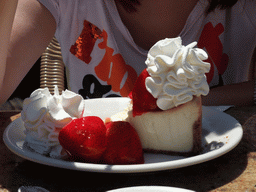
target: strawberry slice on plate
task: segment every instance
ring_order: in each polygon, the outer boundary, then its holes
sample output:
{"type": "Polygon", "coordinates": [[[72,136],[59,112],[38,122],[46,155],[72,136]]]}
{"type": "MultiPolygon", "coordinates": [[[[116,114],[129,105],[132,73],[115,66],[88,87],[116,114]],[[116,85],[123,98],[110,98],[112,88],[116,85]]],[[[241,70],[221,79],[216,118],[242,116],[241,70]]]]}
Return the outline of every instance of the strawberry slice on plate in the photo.
{"type": "Polygon", "coordinates": [[[140,139],[136,131],[131,125],[130,123],[122,121],[117,121],[115,122],[110,122],[106,124],[107,132],[106,131],[107,143],[107,148],[104,154],[104,159],[107,164],[113,164],[119,165],[130,164],[143,164],[144,160],[143,151],[140,139]]]}
{"type": "Polygon", "coordinates": [[[61,145],[67,152],[70,156],[72,160],[85,162],[96,163],[101,163],[103,154],[106,149],[106,127],[103,121],[99,117],[93,116],[88,116],[80,118],[73,120],[62,129],[59,134],[59,141],[61,145]]]}

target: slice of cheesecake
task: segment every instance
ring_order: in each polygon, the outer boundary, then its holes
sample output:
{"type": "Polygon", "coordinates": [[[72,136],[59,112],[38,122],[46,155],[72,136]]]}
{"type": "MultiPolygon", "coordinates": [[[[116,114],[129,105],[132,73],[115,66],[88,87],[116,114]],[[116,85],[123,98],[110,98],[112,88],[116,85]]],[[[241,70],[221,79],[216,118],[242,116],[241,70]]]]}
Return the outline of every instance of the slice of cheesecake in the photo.
{"type": "Polygon", "coordinates": [[[202,117],[202,110],[201,97],[194,97],[191,101],[172,109],[163,111],[150,112],[144,113],[138,116],[133,116],[132,108],[132,104],[128,108],[121,112],[112,116],[110,121],[120,121],[120,120],[129,122],[136,130],[138,132],[144,151],[149,152],[169,154],[185,155],[185,156],[189,155],[198,154],[201,150],[201,139],[202,117]]]}

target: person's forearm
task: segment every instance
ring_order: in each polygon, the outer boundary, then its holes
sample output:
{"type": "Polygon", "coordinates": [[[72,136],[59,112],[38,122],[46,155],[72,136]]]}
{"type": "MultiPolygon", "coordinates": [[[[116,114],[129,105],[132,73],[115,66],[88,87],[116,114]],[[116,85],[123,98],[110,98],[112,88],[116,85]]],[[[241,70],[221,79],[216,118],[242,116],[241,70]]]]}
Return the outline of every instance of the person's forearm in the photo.
{"type": "Polygon", "coordinates": [[[228,85],[227,85],[211,89],[208,95],[202,98],[203,102],[203,105],[210,105],[214,106],[221,105],[226,105],[245,106],[254,105],[253,99],[254,95],[254,81],[248,81],[246,82],[236,84],[228,85]]]}
{"type": "Polygon", "coordinates": [[[5,74],[6,62],[8,51],[9,44],[12,27],[13,22],[17,5],[18,0],[0,0],[0,89],[3,82],[4,74],[5,74]]]}

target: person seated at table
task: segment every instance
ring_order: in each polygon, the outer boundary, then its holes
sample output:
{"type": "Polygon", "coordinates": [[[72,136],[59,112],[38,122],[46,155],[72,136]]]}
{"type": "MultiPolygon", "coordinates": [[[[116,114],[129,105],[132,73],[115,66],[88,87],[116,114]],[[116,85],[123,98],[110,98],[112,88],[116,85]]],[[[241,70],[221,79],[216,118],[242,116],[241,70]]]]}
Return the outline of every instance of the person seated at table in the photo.
{"type": "Polygon", "coordinates": [[[6,101],[47,46],[54,35],[60,43],[66,70],[69,89],[80,94],[85,98],[127,96],[131,90],[137,77],[146,66],[145,62],[148,49],[158,41],[165,38],[173,38],[180,36],[184,45],[197,41],[197,46],[205,50],[209,56],[207,62],[211,63],[211,70],[206,76],[211,89],[210,94],[203,98],[203,105],[254,105],[254,63],[253,56],[255,52],[256,38],[256,0],[171,0],[163,0],[159,1],[151,0],[31,0],[0,0],[0,103],[6,101]]]}

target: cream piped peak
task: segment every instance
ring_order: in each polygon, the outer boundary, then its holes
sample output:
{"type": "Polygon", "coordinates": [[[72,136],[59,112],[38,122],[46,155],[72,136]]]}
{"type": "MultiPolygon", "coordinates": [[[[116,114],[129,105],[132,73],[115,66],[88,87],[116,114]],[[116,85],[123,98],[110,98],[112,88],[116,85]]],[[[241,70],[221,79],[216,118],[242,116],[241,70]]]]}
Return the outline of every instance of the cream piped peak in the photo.
{"type": "Polygon", "coordinates": [[[210,63],[204,62],[208,57],[207,53],[203,49],[193,48],[197,45],[196,41],[186,46],[182,45],[182,41],[180,37],[175,38],[167,38],[159,41],[149,50],[147,60],[146,59],[147,70],[151,77],[147,77],[145,82],[147,90],[152,94],[154,98],[157,98],[157,106],[163,110],[167,110],[192,100],[194,96],[207,95],[209,92],[209,86],[207,82],[205,73],[209,72],[210,68],[210,63]]]}
{"type": "Polygon", "coordinates": [[[23,103],[23,109],[21,113],[21,116],[24,123],[26,137],[25,142],[26,140],[28,146],[38,153],[48,155],[52,157],[58,158],[62,157],[63,153],[62,148],[59,143],[58,137],[59,131],[73,119],[78,118],[82,115],[84,108],[84,104],[82,96],[68,90],[63,91],[61,95],[59,93],[56,85],[55,90],[52,96],[48,88],[41,88],[34,91],[30,96],[31,97],[25,99],[23,103]]]}

